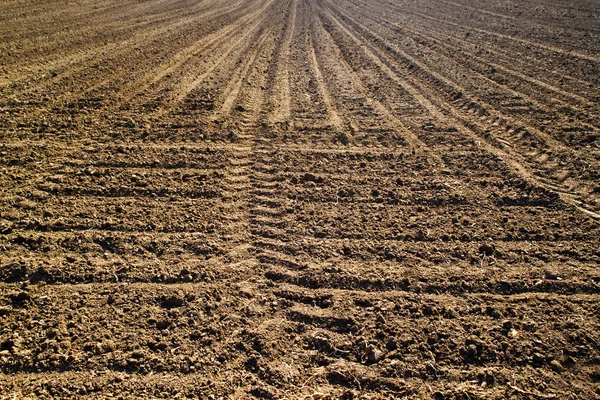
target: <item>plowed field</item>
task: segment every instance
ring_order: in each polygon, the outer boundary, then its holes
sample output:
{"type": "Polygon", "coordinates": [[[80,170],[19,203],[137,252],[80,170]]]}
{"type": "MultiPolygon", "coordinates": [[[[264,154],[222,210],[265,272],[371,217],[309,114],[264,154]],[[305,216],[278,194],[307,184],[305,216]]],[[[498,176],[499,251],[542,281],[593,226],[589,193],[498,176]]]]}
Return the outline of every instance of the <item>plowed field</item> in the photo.
{"type": "Polygon", "coordinates": [[[449,399],[600,399],[600,5],[599,1],[365,0],[6,0],[0,2],[0,398],[118,398],[289,399],[418,398],[449,399]]]}

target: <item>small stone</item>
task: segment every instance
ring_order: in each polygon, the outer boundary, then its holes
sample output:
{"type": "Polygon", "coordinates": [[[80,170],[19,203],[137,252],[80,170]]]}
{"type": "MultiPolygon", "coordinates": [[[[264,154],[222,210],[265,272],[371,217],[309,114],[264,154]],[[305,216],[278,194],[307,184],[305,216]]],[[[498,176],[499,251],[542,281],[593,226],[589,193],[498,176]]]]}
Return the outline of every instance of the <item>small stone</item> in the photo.
{"type": "Polygon", "coordinates": [[[545,279],[550,280],[561,280],[561,279],[558,275],[558,274],[552,271],[546,270],[545,273],[545,279]]]}
{"type": "Polygon", "coordinates": [[[142,359],[145,357],[145,353],[141,350],[135,350],[131,353],[131,357],[134,359],[142,359]]]}
{"type": "Polygon", "coordinates": [[[94,177],[99,175],[99,172],[93,168],[87,167],[83,170],[84,174],[94,177]]]}
{"type": "Polygon", "coordinates": [[[374,364],[380,361],[384,358],[384,353],[373,345],[370,345],[367,349],[367,360],[369,364],[374,364]]]}
{"type": "Polygon", "coordinates": [[[549,363],[551,369],[556,372],[559,373],[563,371],[564,369],[564,368],[561,363],[557,360],[554,360],[549,363]]]}
{"type": "Polygon", "coordinates": [[[508,331],[509,331],[513,328],[513,324],[512,321],[508,320],[504,320],[502,324],[503,328],[508,331]]]}

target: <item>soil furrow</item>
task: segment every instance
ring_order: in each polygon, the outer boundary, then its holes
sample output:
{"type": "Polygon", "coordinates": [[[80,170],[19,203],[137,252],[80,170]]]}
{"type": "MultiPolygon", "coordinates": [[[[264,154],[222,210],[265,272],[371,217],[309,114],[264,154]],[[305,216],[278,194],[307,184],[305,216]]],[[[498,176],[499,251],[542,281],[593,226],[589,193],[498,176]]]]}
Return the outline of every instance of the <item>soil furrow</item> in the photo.
{"type": "MultiPolygon", "coordinates": [[[[494,140],[495,136],[490,137],[489,130],[483,127],[470,116],[474,113],[478,113],[478,109],[472,110],[470,101],[465,107],[463,99],[457,106],[444,98],[453,99],[452,95],[461,92],[460,88],[455,88],[451,82],[435,74],[425,65],[417,61],[396,48],[395,55],[406,58],[408,64],[418,66],[420,71],[414,72],[415,67],[410,71],[411,75],[422,72],[428,78],[418,80],[416,83],[419,87],[424,84],[428,85],[433,91],[443,90],[443,100],[439,101],[440,106],[434,105],[414,87],[409,86],[407,74],[397,75],[395,71],[400,71],[397,67],[394,71],[387,66],[397,62],[378,50],[376,54],[369,50],[365,50],[381,67],[386,73],[392,77],[414,96],[439,120],[443,121],[446,117],[438,107],[449,112],[454,121],[462,125],[465,131],[475,128],[476,135],[487,142],[494,140]],[[470,114],[465,114],[466,110],[470,114]]],[[[532,164],[531,158],[537,159],[540,155],[534,153],[533,157],[526,153],[516,150],[516,157],[506,155],[512,153],[511,148],[501,145],[487,145],[488,150],[504,159],[514,168],[526,178],[536,181],[541,185],[555,190],[561,184],[546,185],[544,181],[534,177],[523,165],[532,164]]],[[[564,181],[565,171],[552,167],[551,174],[546,173],[546,176],[560,182],[564,181]]],[[[479,113],[480,118],[487,123],[490,119],[488,115],[493,112],[488,110],[479,113]]],[[[579,207],[583,202],[577,199],[573,199],[570,195],[565,197],[567,201],[571,202],[579,207]]],[[[545,135],[541,134],[551,145],[558,146],[556,142],[545,135]]],[[[581,193],[580,197],[589,197],[590,190],[586,188],[581,193]]],[[[497,129],[491,132],[497,135],[503,136],[502,131],[497,129]]],[[[566,194],[569,190],[561,189],[560,194],[566,194]]],[[[379,41],[382,40],[373,33],[368,32],[379,41]]],[[[510,119],[506,116],[495,118],[505,120],[510,119]]],[[[337,25],[344,29],[339,21],[337,25]]],[[[535,170],[539,165],[533,168],[528,168],[535,170]]],[[[509,136],[507,141],[512,142],[509,136]]],[[[568,153],[573,152],[569,148],[568,153]]],[[[593,197],[591,203],[595,203],[593,197]]],[[[352,35],[348,30],[348,35],[352,35]]],[[[402,65],[400,68],[405,69],[402,65]]]]}

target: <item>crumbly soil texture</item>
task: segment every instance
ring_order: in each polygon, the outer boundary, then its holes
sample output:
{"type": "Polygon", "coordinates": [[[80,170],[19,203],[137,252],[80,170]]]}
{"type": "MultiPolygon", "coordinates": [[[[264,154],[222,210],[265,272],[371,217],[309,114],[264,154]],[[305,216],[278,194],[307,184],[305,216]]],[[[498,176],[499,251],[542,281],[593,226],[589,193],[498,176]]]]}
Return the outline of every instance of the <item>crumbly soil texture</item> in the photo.
{"type": "Polygon", "coordinates": [[[600,3],[596,1],[368,0],[4,0],[0,12],[0,398],[410,399],[598,399],[600,392],[600,3]]]}

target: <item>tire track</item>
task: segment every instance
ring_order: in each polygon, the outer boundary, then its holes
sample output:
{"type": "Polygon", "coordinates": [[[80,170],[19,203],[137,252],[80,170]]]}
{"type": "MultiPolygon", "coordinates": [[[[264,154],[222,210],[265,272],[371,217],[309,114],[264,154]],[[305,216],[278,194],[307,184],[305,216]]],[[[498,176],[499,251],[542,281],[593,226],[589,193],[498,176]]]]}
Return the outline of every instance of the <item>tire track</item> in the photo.
{"type": "MultiPolygon", "coordinates": [[[[518,159],[524,159],[519,154],[509,153],[489,143],[489,135],[483,134],[488,130],[481,123],[473,121],[472,116],[465,116],[463,111],[449,102],[445,102],[442,107],[448,112],[453,121],[458,123],[463,127],[462,131],[467,132],[475,140],[485,144],[485,149],[491,153],[501,158],[522,177],[540,186],[559,193],[564,200],[594,218],[600,218],[600,214],[586,208],[582,200],[576,198],[566,189],[559,185],[542,180],[531,173],[518,159]]],[[[379,51],[375,52],[366,48],[362,48],[380,67],[384,71],[412,95],[434,116],[441,121],[446,120],[446,115],[420,92],[418,88],[429,81],[424,79],[409,84],[405,76],[400,77],[385,64],[386,56],[379,51]]],[[[433,73],[423,64],[407,55],[397,51],[397,54],[408,59],[410,63],[419,67],[425,74],[429,74],[433,83],[442,82],[447,85],[452,84],[433,73]]],[[[363,42],[346,29],[338,19],[333,17],[339,27],[346,32],[359,46],[363,46],[363,42]]],[[[494,130],[495,135],[503,136],[502,132],[494,130]]],[[[387,58],[387,62],[392,64],[397,61],[387,58]]],[[[381,40],[375,33],[368,33],[381,40]]],[[[483,124],[489,120],[484,117],[483,124]]],[[[438,91],[437,87],[430,90],[438,91]]],[[[455,93],[461,90],[456,90],[455,93]]]]}
{"type": "MultiPolygon", "coordinates": [[[[515,66],[522,65],[522,70],[526,71],[527,75],[531,75],[534,70],[539,74],[539,79],[548,79],[549,75],[556,77],[555,87],[558,83],[562,88],[569,88],[575,86],[562,81],[567,79],[572,82],[580,84],[582,93],[589,92],[590,81],[573,76],[572,74],[576,72],[573,68],[562,68],[551,71],[547,70],[546,65],[538,63],[540,59],[544,59],[549,56],[542,54],[532,57],[525,56],[531,51],[526,46],[524,51],[516,53],[518,57],[515,56],[515,50],[505,50],[511,46],[502,45],[498,42],[486,40],[484,34],[480,37],[456,22],[453,26],[461,29],[457,31],[461,33],[468,32],[469,36],[459,36],[455,34],[451,36],[454,40],[459,40],[461,44],[468,41],[472,53],[479,53],[476,43],[472,39],[479,39],[485,41],[487,45],[486,53],[488,50],[493,54],[498,55],[502,54],[505,64],[515,66]]],[[[386,6],[397,11],[401,15],[418,17],[422,14],[412,12],[409,8],[399,8],[396,4],[386,1],[386,6]]],[[[434,32],[442,37],[450,35],[444,31],[439,31],[445,21],[440,21],[427,27],[429,33],[434,32]]],[[[367,5],[364,5],[357,10],[360,16],[365,11],[373,8],[367,5]]],[[[578,69],[585,71],[584,76],[589,77],[588,69],[590,65],[578,69]]],[[[416,24],[409,19],[404,25],[416,26],[420,24],[416,24]]],[[[569,65],[573,63],[566,62],[565,65],[569,65]]]]}
{"type": "MultiPolygon", "coordinates": [[[[501,121],[508,131],[513,127],[524,127],[528,133],[533,134],[535,138],[542,147],[551,149],[555,154],[550,157],[546,156],[546,164],[557,164],[552,160],[566,159],[574,159],[571,163],[575,165],[585,160],[588,165],[593,162],[581,152],[571,148],[567,148],[564,144],[548,134],[542,132],[531,124],[535,122],[523,123],[522,119],[518,120],[513,116],[509,116],[501,104],[495,106],[482,98],[476,93],[471,97],[463,94],[469,91],[453,81],[444,78],[432,71],[431,73],[435,78],[444,80],[447,85],[451,87],[452,94],[461,92],[461,100],[453,99],[453,102],[470,109],[474,107],[473,100],[482,105],[481,112],[495,116],[493,121],[501,121]]],[[[485,76],[480,75],[485,82],[479,84],[475,83],[475,87],[485,85],[487,89],[487,96],[500,99],[514,98],[520,101],[525,101],[528,106],[537,109],[542,109],[543,105],[521,93],[509,89],[508,93],[496,92],[503,89],[497,84],[485,76]],[[497,91],[488,89],[495,86],[497,91]]],[[[410,65],[420,62],[405,52],[399,53],[396,47],[385,41],[377,34],[374,39],[396,52],[397,57],[407,59],[405,64],[410,65]]],[[[522,139],[514,135],[504,136],[503,143],[518,142],[522,139]]],[[[565,172],[560,172],[550,169],[547,175],[558,175],[558,181],[564,180],[565,172]]],[[[529,156],[529,163],[539,158],[540,154],[529,156]]],[[[469,68],[471,79],[477,76],[477,72],[469,68]]],[[[543,118],[544,115],[537,117],[533,116],[529,118],[543,118]]],[[[525,151],[529,151],[529,147],[525,147],[525,151]]],[[[543,165],[537,168],[544,168],[543,165]]],[[[546,114],[547,118],[551,116],[546,114]]],[[[422,62],[419,67],[423,66],[422,62]]]]}
{"type": "Polygon", "coordinates": [[[285,25],[285,31],[276,62],[276,68],[274,82],[271,86],[274,92],[271,96],[272,98],[270,107],[274,108],[269,114],[269,123],[274,124],[289,123],[291,116],[291,102],[289,76],[289,66],[292,40],[296,28],[297,0],[291,0],[292,4],[288,19],[285,25]]]}
{"type": "MultiPolygon", "coordinates": [[[[567,105],[578,108],[588,103],[587,99],[574,93],[566,91],[535,78],[506,67],[502,64],[495,63],[469,52],[464,51],[459,45],[452,45],[447,42],[452,41],[458,43],[456,39],[450,36],[437,33],[438,38],[432,36],[427,32],[416,27],[410,27],[406,25],[400,25],[384,17],[380,13],[375,16],[370,18],[374,23],[379,24],[382,22],[391,27],[391,31],[403,35],[399,37],[421,38],[427,43],[419,42],[419,44],[424,44],[433,50],[442,51],[450,58],[465,65],[484,79],[493,79],[495,85],[506,86],[509,90],[518,91],[511,86],[515,86],[522,90],[523,85],[514,85],[511,80],[500,77],[500,79],[493,74],[491,78],[484,72],[492,70],[501,71],[509,76],[513,80],[524,82],[528,85],[534,85],[537,89],[531,89],[526,96],[539,96],[540,89],[550,92],[548,96],[554,96],[559,95],[566,99],[559,102],[566,111],[567,105]],[[464,56],[457,58],[453,56],[457,54],[461,54],[464,56]]],[[[505,64],[515,64],[516,60],[506,60],[505,64]]],[[[594,110],[588,106],[586,112],[593,112],[594,110]]],[[[557,112],[564,114],[566,112],[558,108],[557,112]]],[[[361,3],[363,8],[368,7],[363,3],[361,3]]],[[[582,119],[590,117],[588,116],[582,116],[582,119]]],[[[552,107],[557,108],[556,103],[552,107]]],[[[537,101],[530,101],[537,104],[537,101]]],[[[377,25],[379,28],[383,25],[377,25]]]]}
{"type": "Polygon", "coordinates": [[[289,75],[291,103],[291,123],[288,130],[296,140],[317,140],[322,141],[327,139],[323,134],[335,129],[331,121],[330,111],[321,94],[322,89],[315,74],[314,63],[311,53],[310,23],[311,15],[309,0],[303,0],[298,2],[296,18],[296,29],[292,37],[292,42],[295,46],[291,45],[289,75]]]}
{"type": "Polygon", "coordinates": [[[437,24],[446,24],[457,27],[461,29],[467,29],[473,31],[515,42],[545,50],[566,57],[575,57],[582,60],[590,61],[594,63],[600,63],[600,57],[593,56],[576,51],[568,50],[552,45],[540,43],[525,39],[493,31],[472,26],[465,26],[457,23],[442,19],[416,11],[411,10],[411,13],[425,19],[433,21],[437,24]]]}
{"type": "Polygon", "coordinates": [[[252,68],[254,68],[258,57],[263,50],[263,46],[270,32],[260,34],[260,39],[253,41],[254,42],[251,47],[246,49],[245,53],[250,52],[250,57],[234,74],[229,84],[224,91],[224,98],[219,113],[220,116],[225,117],[230,116],[235,102],[237,101],[244,84],[250,82],[247,78],[252,68]]]}
{"type": "MultiPolygon", "coordinates": [[[[191,24],[198,19],[199,15],[195,15],[185,20],[180,20],[173,24],[159,27],[150,32],[150,36],[146,36],[146,31],[138,35],[139,39],[134,38],[119,45],[121,50],[117,51],[116,55],[123,55],[132,50],[133,46],[141,46],[145,43],[154,41],[156,36],[160,37],[163,34],[186,24],[191,24]]],[[[51,103],[46,105],[46,107],[58,106],[60,104],[71,99],[86,99],[94,91],[104,87],[111,82],[116,83],[124,77],[121,74],[115,75],[111,69],[105,72],[111,75],[99,82],[92,80],[87,80],[91,85],[81,91],[76,90],[65,92],[57,98],[53,99],[51,103]]],[[[81,69],[73,69],[69,76],[56,78],[58,79],[55,83],[60,83],[61,81],[70,77],[77,77],[90,66],[82,66],[81,69]]],[[[211,15],[218,14],[223,10],[215,9],[203,15],[204,19],[211,15]]],[[[134,76],[134,81],[128,86],[133,87],[140,84],[140,79],[134,76]]],[[[157,72],[145,76],[141,81],[146,81],[157,72]]],[[[121,85],[120,91],[127,91],[128,85],[121,85]]],[[[129,98],[126,96],[119,102],[117,102],[117,107],[129,98]]],[[[40,114],[45,112],[43,108],[36,111],[40,114]]],[[[228,13],[222,13],[219,15],[224,16],[228,13]]],[[[216,18],[215,23],[220,22],[216,18]]]]}
{"type": "MultiPolygon", "coordinates": [[[[407,289],[402,277],[401,268],[410,268],[412,275],[427,274],[431,268],[435,269],[436,257],[416,249],[432,244],[443,254],[451,254],[450,248],[456,248],[456,239],[449,239],[448,251],[439,248],[442,235],[459,236],[465,229],[461,226],[455,234],[449,228],[451,210],[458,211],[460,215],[468,214],[469,204],[455,204],[451,193],[447,202],[432,202],[423,218],[438,223],[440,230],[429,224],[430,235],[414,230],[407,218],[414,213],[416,204],[427,204],[418,198],[423,182],[431,181],[436,174],[421,178],[415,177],[413,188],[415,197],[408,204],[394,205],[374,201],[373,197],[342,198],[322,193],[326,189],[321,184],[298,191],[299,182],[290,181],[290,176],[281,172],[287,162],[305,167],[295,171],[297,176],[302,176],[306,170],[323,179],[334,194],[341,182],[346,187],[373,187],[372,182],[358,181],[350,183],[347,174],[352,172],[329,173],[348,163],[346,158],[335,161],[325,156],[329,151],[318,150],[318,155],[308,158],[316,149],[290,148],[288,155],[279,148],[264,148],[259,153],[259,158],[253,169],[260,179],[255,186],[256,206],[253,210],[253,234],[256,239],[257,257],[267,278],[278,283],[286,282],[306,289],[325,288],[359,288],[372,291],[407,289]],[[299,210],[319,212],[328,209],[327,216],[336,210],[344,217],[338,220],[311,213],[308,220],[306,213],[299,210]],[[361,280],[342,274],[348,268],[354,271],[358,269],[366,275],[361,280]],[[397,236],[389,236],[385,228],[387,222],[398,228],[397,236]],[[327,159],[327,163],[313,166],[302,159],[327,159]],[[359,216],[355,222],[360,229],[354,231],[351,216],[359,216]],[[371,215],[386,216],[369,223],[371,215]],[[447,220],[440,220],[434,216],[446,216],[447,220]],[[373,273],[374,279],[366,278],[369,273],[373,273]],[[365,217],[361,225],[360,216],[365,217]]],[[[554,291],[557,287],[541,289],[534,285],[525,287],[520,284],[519,268],[503,270],[504,280],[511,283],[497,283],[494,278],[476,279],[470,261],[460,255],[449,263],[460,269],[456,275],[474,274],[469,280],[478,282],[468,289],[443,284],[444,278],[430,276],[428,281],[436,291],[454,293],[466,290],[475,292],[489,290],[491,285],[499,292],[554,291]]],[[[503,230],[495,231],[487,230],[486,235],[494,236],[496,244],[507,254],[518,251],[530,241],[531,237],[516,238],[509,235],[503,238],[503,230]]],[[[491,200],[479,195],[475,189],[473,193],[462,193],[479,209],[485,209],[487,219],[496,220],[502,211],[487,202],[491,200]]],[[[403,162],[407,171],[393,171],[393,177],[400,176],[402,180],[409,180],[407,172],[415,169],[404,156],[403,162]]],[[[517,220],[531,219],[526,210],[513,210],[510,214],[517,220]]],[[[556,245],[553,237],[539,238],[536,248],[556,245]]],[[[462,238],[462,248],[479,247],[479,239],[462,238]]],[[[585,284],[562,288],[577,293],[593,289],[585,284]]],[[[564,238],[570,246],[572,239],[585,243],[585,229],[579,238],[564,238]]],[[[360,155],[368,160],[369,152],[362,151],[351,156],[360,155]]],[[[445,265],[439,272],[452,274],[445,265]]],[[[392,187],[391,182],[382,181],[381,186],[392,187]]],[[[349,157],[345,152],[337,151],[332,153],[349,157]]],[[[588,273],[593,274],[593,269],[587,269],[588,273]]],[[[382,157],[390,153],[380,152],[382,157]]],[[[474,166],[476,172],[482,167],[474,166]]],[[[558,209],[556,216],[563,213],[558,209]]]]}
{"type": "MultiPolygon", "coordinates": [[[[375,99],[375,95],[368,90],[348,64],[342,52],[338,46],[334,44],[335,47],[333,51],[336,56],[337,63],[342,65],[336,66],[334,61],[330,61],[332,71],[337,67],[336,72],[336,80],[340,81],[335,83],[331,87],[343,87],[344,82],[350,82],[353,87],[348,89],[356,92],[346,94],[346,98],[339,99],[340,104],[350,104],[354,101],[358,101],[357,108],[358,114],[355,121],[364,117],[366,106],[374,111],[372,117],[375,120],[386,120],[388,129],[400,134],[414,151],[423,149],[427,147],[419,138],[410,131],[402,121],[394,116],[392,112],[375,99]],[[343,72],[342,76],[337,75],[343,72]]],[[[328,35],[330,34],[324,28],[320,19],[318,29],[328,35]]],[[[350,110],[345,110],[346,115],[352,112],[350,110]]],[[[436,161],[443,165],[438,156],[436,161]]],[[[334,42],[330,35],[329,40],[334,42]]],[[[329,53],[325,52],[324,56],[329,53]]]]}
{"type": "MultiPolygon", "coordinates": [[[[267,56],[274,53],[278,45],[275,32],[279,21],[289,10],[289,4],[281,3],[278,8],[264,15],[256,26],[256,32],[248,40],[249,44],[242,49],[243,58],[239,60],[239,67],[229,76],[224,77],[220,84],[229,81],[229,85],[221,92],[222,100],[220,109],[216,114],[218,119],[229,122],[236,130],[236,141],[238,148],[244,148],[238,155],[237,166],[231,184],[232,193],[244,199],[243,208],[240,208],[240,219],[244,223],[234,230],[241,229],[245,241],[233,251],[237,260],[245,265],[246,276],[250,278],[255,275],[258,265],[258,261],[254,255],[255,251],[253,235],[254,223],[252,210],[254,203],[256,177],[254,173],[254,167],[256,163],[256,153],[255,149],[258,137],[257,129],[259,120],[265,115],[265,91],[269,73],[270,61],[267,56]],[[269,16],[269,26],[263,26],[269,16]]],[[[230,57],[224,63],[233,64],[236,58],[230,57]]],[[[201,81],[197,81],[195,88],[201,81]]],[[[231,257],[230,253],[226,254],[231,257]]]]}
{"type": "MultiPolygon", "coordinates": [[[[188,64],[196,64],[195,54],[211,46],[215,49],[229,40],[231,35],[242,30],[249,24],[254,23],[242,36],[238,41],[222,54],[215,64],[196,80],[199,82],[211,74],[227,57],[234,48],[245,39],[266,19],[265,14],[258,23],[253,22],[268,8],[271,2],[254,4],[261,7],[253,13],[247,14],[239,21],[226,25],[220,30],[210,35],[205,35],[195,44],[188,47],[179,53],[179,58],[175,57],[175,63],[171,61],[166,69],[162,66],[156,68],[152,73],[141,79],[135,78],[127,88],[127,86],[118,88],[121,94],[110,108],[115,111],[124,107],[128,109],[140,101],[146,102],[153,97],[147,92],[151,88],[153,93],[161,93],[165,87],[170,86],[173,92],[177,93],[178,89],[171,74],[177,73],[185,78],[184,67],[188,64]],[[202,43],[206,45],[198,49],[198,43],[202,43]]],[[[153,118],[164,118],[180,101],[185,95],[185,89],[181,89],[178,96],[170,103],[169,107],[161,109],[154,113],[153,118]]],[[[40,109],[37,114],[44,115],[44,110],[40,109]]],[[[107,78],[119,80],[121,76],[107,78]]],[[[101,109],[99,113],[104,113],[105,109],[101,109]]],[[[166,104],[164,98],[161,104],[166,104]]],[[[28,119],[32,118],[30,112],[28,119]]]]}
{"type": "MultiPolygon", "coordinates": [[[[443,44],[448,50],[448,55],[453,54],[462,54],[466,59],[459,59],[464,65],[474,67],[471,69],[485,77],[484,70],[493,70],[500,71],[510,78],[498,82],[495,77],[487,79],[493,79],[495,83],[506,87],[514,91],[523,90],[523,85],[514,84],[513,81],[522,82],[526,85],[533,87],[525,93],[518,92],[527,96],[534,96],[538,97],[541,95],[540,90],[547,92],[546,96],[559,96],[563,98],[557,102],[559,106],[556,112],[563,113],[562,109],[569,107],[581,107],[586,104],[589,100],[575,93],[569,92],[531,76],[525,75],[515,70],[508,68],[503,64],[499,64],[463,51],[457,46],[445,43],[443,44]]],[[[420,31],[404,27],[403,29],[409,32],[413,35],[422,37],[431,42],[437,41],[434,37],[427,35],[420,31]]],[[[591,112],[595,111],[591,106],[587,106],[585,112],[591,112]]],[[[541,96],[540,104],[546,99],[541,96]]],[[[449,40],[450,36],[444,37],[449,40]]],[[[595,121],[595,125],[599,124],[595,121]]]]}
{"type": "MultiPolygon", "coordinates": [[[[75,65],[95,60],[97,54],[109,54],[113,56],[124,54],[128,52],[134,47],[141,47],[156,40],[156,37],[160,37],[179,28],[194,23],[198,17],[197,12],[208,11],[202,18],[205,18],[219,11],[227,10],[227,8],[223,9],[216,9],[211,11],[206,7],[200,7],[187,10],[188,17],[182,18],[180,14],[181,10],[176,8],[169,12],[164,16],[160,13],[151,24],[159,26],[151,26],[146,29],[140,30],[138,24],[137,29],[132,30],[133,34],[125,39],[85,51],[79,51],[71,56],[63,57],[60,60],[50,61],[42,66],[36,67],[46,71],[55,70],[57,73],[55,77],[51,77],[40,82],[47,85],[62,81],[66,78],[80,74],[87,68],[89,68],[89,64],[80,65],[73,69],[75,65]]],[[[13,86],[21,78],[14,78],[10,81],[13,86]]],[[[28,89],[21,93],[26,93],[31,90],[28,89]]],[[[142,24],[147,24],[150,22],[145,22],[142,24]]],[[[28,77],[23,77],[23,79],[28,79],[28,77]]],[[[234,4],[242,4],[240,2],[234,4]]],[[[205,4],[201,3],[198,6],[205,4]]]]}
{"type": "MultiPolygon", "coordinates": [[[[175,101],[180,102],[210,76],[220,64],[224,62],[229,56],[232,51],[241,43],[245,40],[266,20],[268,16],[265,12],[274,2],[270,0],[257,11],[247,16],[244,22],[251,24],[251,27],[246,29],[246,31],[230,46],[225,50],[219,53],[219,56],[210,67],[199,75],[194,77],[188,74],[187,78],[193,78],[193,80],[184,79],[177,85],[175,101]],[[259,22],[254,23],[257,19],[259,22]],[[258,18],[262,15],[262,18],[258,18]]],[[[229,37],[224,34],[221,38],[224,40],[229,37]]],[[[236,28],[240,30],[244,28],[243,26],[237,26],[236,28]]]]}
{"type": "Polygon", "coordinates": [[[308,42],[309,50],[309,58],[312,70],[315,76],[318,87],[318,91],[326,106],[329,121],[334,128],[338,131],[344,130],[344,124],[332,102],[329,91],[325,83],[316,55],[314,45],[314,41],[311,31],[308,42]]]}
{"type": "MultiPolygon", "coordinates": [[[[134,82],[138,85],[133,92],[123,98],[124,103],[139,95],[176,71],[180,74],[186,64],[197,62],[198,55],[202,52],[214,46],[218,46],[230,39],[232,35],[246,27],[246,24],[251,24],[250,29],[227,50],[216,62],[214,67],[210,69],[199,78],[195,79],[199,82],[214,70],[218,64],[224,60],[235,47],[239,43],[249,35],[260,23],[252,24],[258,17],[272,2],[267,1],[265,5],[252,13],[246,14],[234,23],[230,23],[211,35],[205,36],[173,57],[175,61],[171,61],[166,67],[164,64],[160,66],[153,71],[148,73],[142,81],[148,82],[140,87],[138,82],[134,82]]],[[[176,96],[176,101],[180,101],[195,87],[193,82],[191,88],[185,85],[175,88],[176,96]]]]}

